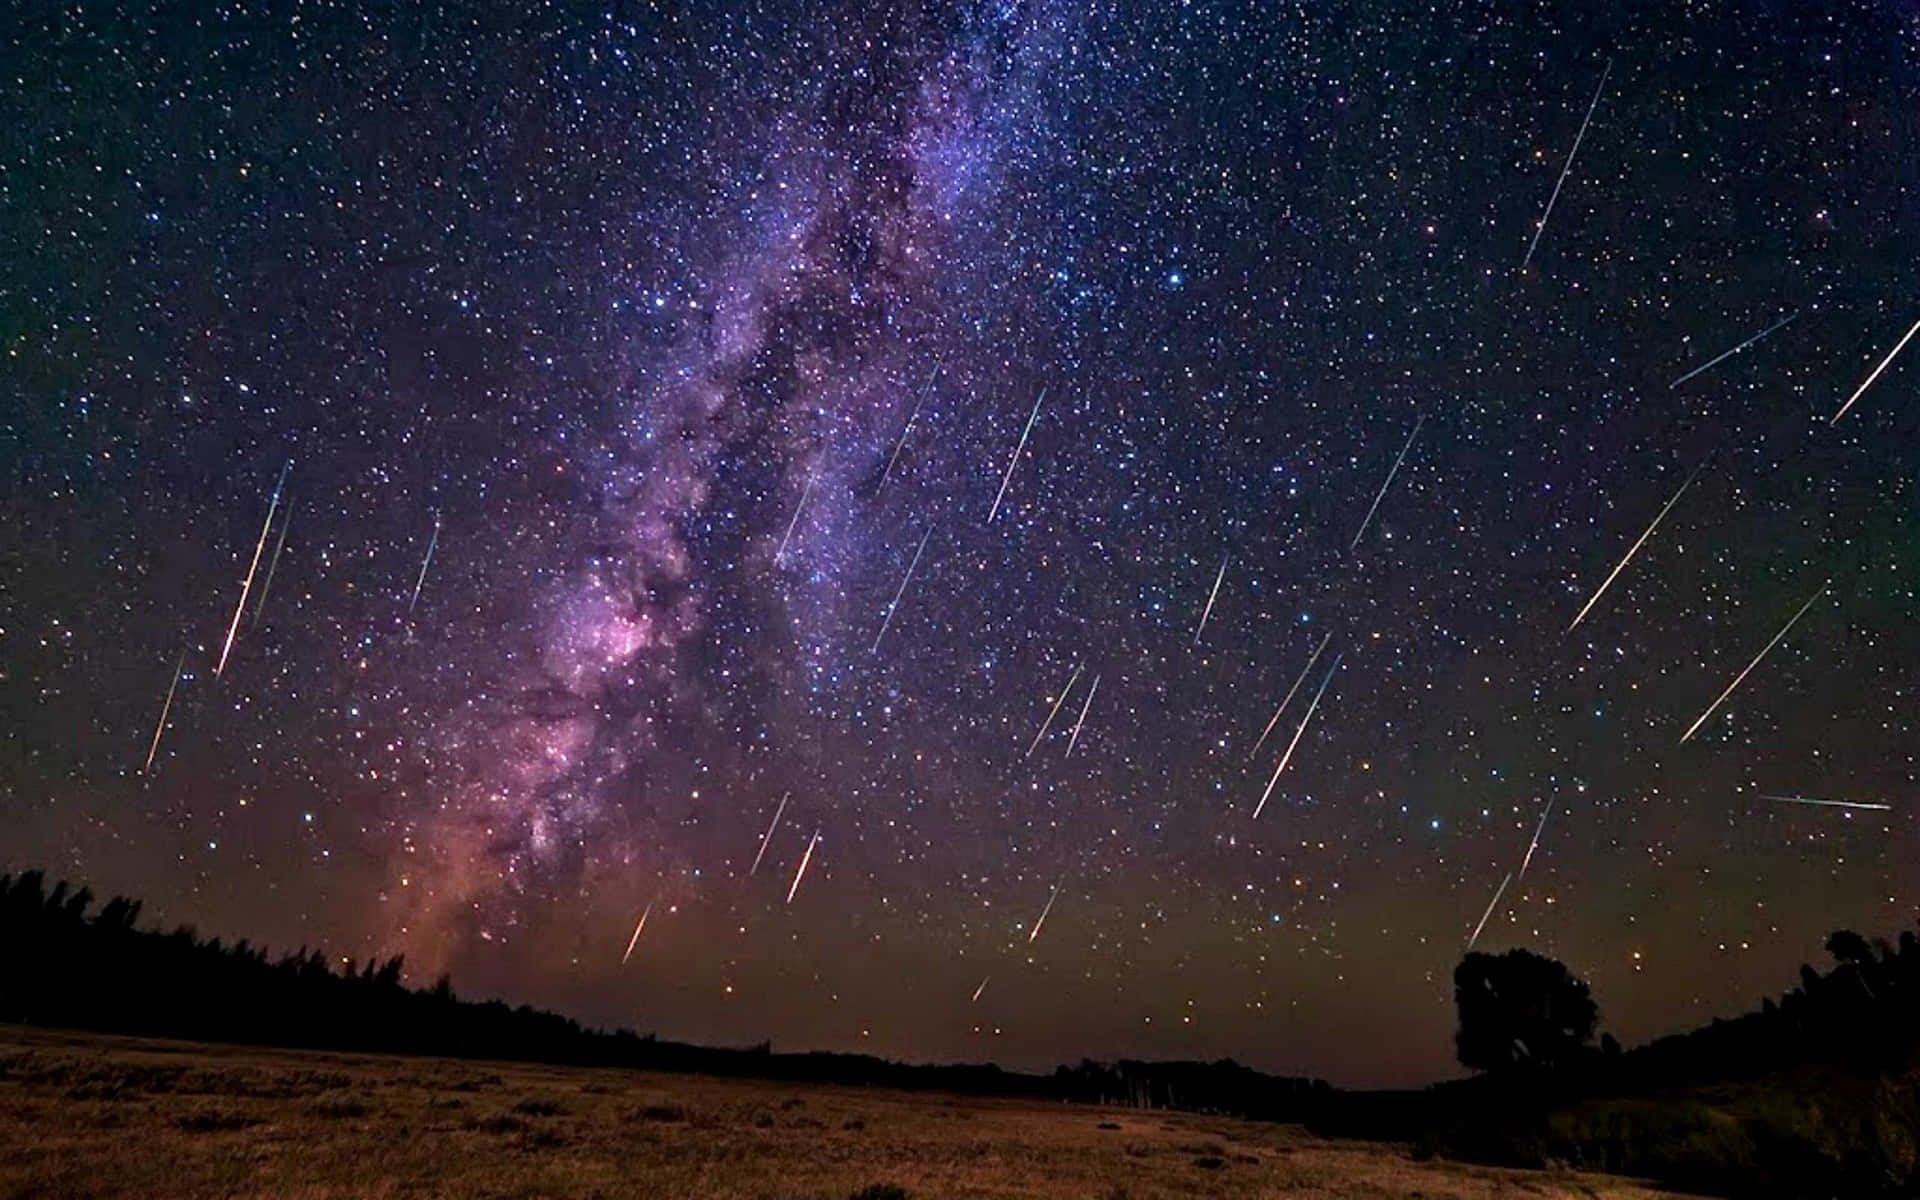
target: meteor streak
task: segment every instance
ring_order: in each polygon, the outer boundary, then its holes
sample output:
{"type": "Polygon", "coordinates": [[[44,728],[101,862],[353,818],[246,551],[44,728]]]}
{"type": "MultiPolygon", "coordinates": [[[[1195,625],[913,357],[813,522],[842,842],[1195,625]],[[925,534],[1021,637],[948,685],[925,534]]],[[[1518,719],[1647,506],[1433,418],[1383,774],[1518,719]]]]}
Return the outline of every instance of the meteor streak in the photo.
{"type": "Polygon", "coordinates": [[[880,642],[891,623],[899,602],[908,586],[932,530],[930,524],[922,537],[914,555],[909,564],[900,585],[888,607],[882,626],[873,644],[872,651],[877,652],[880,642]]]}
{"type": "Polygon", "coordinates": [[[431,536],[408,608],[408,617],[411,618],[420,595],[429,568],[437,546],[438,537],[441,530],[442,522],[440,514],[436,512],[431,536]]]}
{"type": "Polygon", "coordinates": [[[1413,443],[1424,421],[1424,413],[1416,419],[1414,427],[1376,496],[1350,546],[1350,553],[1357,551],[1358,546],[1413,443]]]}
{"type": "Polygon", "coordinates": [[[1304,667],[1249,754],[1249,759],[1255,756],[1276,725],[1307,676],[1323,650],[1330,641],[1332,634],[1330,629],[1304,667]]]}
{"type": "Polygon", "coordinates": [[[274,553],[269,561],[269,570],[262,584],[262,591],[255,608],[253,622],[256,624],[262,614],[285,542],[291,515],[291,505],[289,501],[288,512],[282,520],[281,530],[277,539],[274,553]]]}
{"type": "Polygon", "coordinates": [[[1549,800],[1537,826],[1518,873],[1518,878],[1523,879],[1525,872],[1538,845],[1545,825],[1552,809],[1552,801],[1549,800]]]}
{"type": "Polygon", "coordinates": [[[291,466],[290,460],[284,467],[272,495],[268,514],[264,522],[233,618],[215,670],[216,678],[221,675],[230,652],[246,603],[271,524],[281,498],[284,485],[291,466]]]}
{"type": "Polygon", "coordinates": [[[1690,727],[1680,741],[1683,746],[1759,663],[1787,634],[1808,609],[1827,591],[1831,581],[1827,582],[1805,603],[1760,652],[1733,680],[1727,687],[1690,727]]]}
{"type": "Polygon", "coordinates": [[[1025,757],[1030,758],[1044,737],[1052,722],[1084,668],[1085,663],[1077,665],[1066,686],[1060,694],[1040,729],[1030,745],[1025,757]]]}
{"type": "Polygon", "coordinates": [[[986,989],[990,976],[984,978],[971,996],[970,1003],[977,1002],[986,989]]]}
{"type": "Polygon", "coordinates": [[[643,911],[634,929],[621,961],[623,966],[628,961],[640,936],[651,910],[650,902],[643,911]]]}
{"type": "Polygon", "coordinates": [[[810,472],[799,500],[773,559],[773,565],[777,567],[786,550],[815,482],[815,472],[810,472]]]}
{"type": "Polygon", "coordinates": [[[1087,693],[1080,713],[1073,727],[1066,753],[1063,757],[1070,757],[1071,753],[1077,742],[1083,724],[1100,680],[1100,676],[1096,674],[1087,693]]]}
{"type": "Polygon", "coordinates": [[[1053,888],[1047,901],[1029,936],[1028,941],[1030,945],[1037,939],[1046,918],[1054,904],[1060,889],[1057,883],[1053,888]]]}
{"type": "Polygon", "coordinates": [[[900,435],[876,492],[884,488],[889,479],[926,397],[944,364],[945,353],[943,352],[916,401],[915,405],[900,435]]]}
{"type": "Polygon", "coordinates": [[[1197,646],[1202,632],[1213,608],[1231,556],[1226,556],[1223,560],[1218,572],[1198,626],[1193,639],[1193,644],[1197,646]]]}
{"type": "Polygon", "coordinates": [[[184,649],[177,661],[172,681],[166,695],[161,714],[151,743],[148,757],[142,769],[143,774],[149,773],[153,762],[157,754],[157,749],[166,725],[171,706],[184,667],[184,649]]]}
{"type": "Polygon", "coordinates": [[[1609,58],[1571,149],[1531,241],[1523,261],[1523,270],[1528,266],[1573,163],[1611,71],[1611,58],[1609,58]]]}
{"type": "Polygon", "coordinates": [[[1836,424],[1863,394],[1870,388],[1891,362],[1920,330],[1920,320],[1914,325],[1872,372],[1834,416],[1830,420],[1830,425],[1836,424]]]}
{"type": "Polygon", "coordinates": [[[1466,949],[1470,951],[1476,942],[1505,889],[1512,880],[1512,873],[1508,873],[1499,887],[1469,939],[1466,949]]]}
{"type": "Polygon", "coordinates": [[[1253,815],[1255,821],[1259,818],[1277,782],[1292,756],[1333,676],[1339,667],[1343,655],[1338,655],[1323,680],[1301,723],[1275,771],[1253,815]]]}
{"type": "Polygon", "coordinates": [[[1669,385],[1671,390],[1713,367],[1722,361],[1741,352],[1797,318],[1797,311],[1779,320],[1759,333],[1678,378],[1669,385]]]}
{"type": "Polygon", "coordinates": [[[1042,387],[1010,461],[1003,476],[1003,480],[989,515],[988,523],[992,522],[1000,506],[1015,467],[1025,446],[1046,394],[1046,388],[1042,387]]]}
{"type": "Polygon", "coordinates": [[[1829,806],[1851,809],[1886,811],[1891,810],[1891,805],[1880,803],[1854,802],[1793,796],[1769,795],[1762,795],[1762,799],[1778,802],[1808,805],[1829,806]]]}
{"type": "Polygon", "coordinates": [[[1638,539],[1633,544],[1575,617],[1566,632],[1571,633],[1586,616],[1615,579],[1620,574],[1665,517],[1704,468],[1703,464],[1691,473],[1638,539]]]}
{"type": "Polygon", "coordinates": [[[790,794],[788,790],[781,798],[749,871],[749,878],[755,873],[765,854],[771,838],[776,829],[790,794]]]}
{"type": "Polygon", "coordinates": [[[793,881],[786,899],[786,903],[790,904],[803,878],[815,847],[820,838],[820,833],[817,829],[807,847],[800,862],[793,881]]]}

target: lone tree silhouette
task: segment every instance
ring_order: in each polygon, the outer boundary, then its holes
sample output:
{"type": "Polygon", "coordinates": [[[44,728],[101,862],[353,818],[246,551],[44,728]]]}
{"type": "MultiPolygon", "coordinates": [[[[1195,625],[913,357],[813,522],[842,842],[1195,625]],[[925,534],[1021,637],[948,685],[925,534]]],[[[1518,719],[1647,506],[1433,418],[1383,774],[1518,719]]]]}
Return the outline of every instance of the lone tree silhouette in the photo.
{"type": "Polygon", "coordinates": [[[1468,1068],[1496,1072],[1527,1068],[1556,1069],[1588,1054],[1599,1012],[1587,986],[1558,961],[1516,948],[1498,956],[1470,952],[1454,971],[1455,999],[1460,1020],[1455,1044],[1459,1061],[1468,1068]]]}

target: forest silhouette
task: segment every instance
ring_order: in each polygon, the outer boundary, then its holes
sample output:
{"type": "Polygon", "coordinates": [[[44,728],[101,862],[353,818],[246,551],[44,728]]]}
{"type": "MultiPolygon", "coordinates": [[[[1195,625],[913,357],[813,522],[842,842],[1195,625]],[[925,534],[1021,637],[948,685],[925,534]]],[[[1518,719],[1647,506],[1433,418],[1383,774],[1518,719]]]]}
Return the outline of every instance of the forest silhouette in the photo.
{"type": "Polygon", "coordinates": [[[1040,1076],[987,1065],[914,1065],[860,1055],[696,1046],[620,1030],[599,1032],[553,1012],[457,997],[446,975],[428,988],[406,987],[402,957],[355,962],[306,947],[276,957],[260,946],[200,936],[194,928],[140,928],[141,902],[116,896],[94,912],[92,891],[31,871],[0,877],[0,1021],[136,1035],[293,1047],[622,1067],[777,1080],[854,1084],[1189,1110],[1304,1124],[1320,1133],[1411,1141],[1418,1152],[1520,1166],[1564,1165],[1642,1175],[1679,1185],[1752,1194],[1914,1195],[1920,1182],[1920,938],[1905,930],[1894,943],[1841,930],[1828,938],[1829,969],[1801,966],[1799,985],[1752,1012],[1624,1051],[1608,1035],[1593,1043],[1600,1012],[1587,986],[1557,961],[1523,950],[1467,955],[1455,970],[1459,1060],[1481,1074],[1415,1091],[1349,1093],[1317,1080],[1267,1075],[1234,1062],[1083,1062],[1040,1076]]]}

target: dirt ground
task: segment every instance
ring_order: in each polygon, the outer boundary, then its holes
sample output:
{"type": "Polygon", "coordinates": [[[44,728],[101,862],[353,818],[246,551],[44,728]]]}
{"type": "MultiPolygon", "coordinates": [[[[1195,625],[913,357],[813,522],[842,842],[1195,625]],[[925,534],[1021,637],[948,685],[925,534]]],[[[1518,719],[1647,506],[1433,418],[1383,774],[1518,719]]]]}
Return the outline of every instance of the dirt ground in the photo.
{"type": "Polygon", "coordinates": [[[810,1085],[790,1085],[603,1069],[214,1046],[0,1026],[0,1197],[276,1197],[715,1197],[760,1200],[896,1200],[940,1197],[1129,1200],[1182,1197],[1654,1198],[1655,1189],[1603,1176],[1499,1170],[1411,1158],[1403,1146],[1317,1139],[1298,1128],[1193,1115],[810,1085]]]}

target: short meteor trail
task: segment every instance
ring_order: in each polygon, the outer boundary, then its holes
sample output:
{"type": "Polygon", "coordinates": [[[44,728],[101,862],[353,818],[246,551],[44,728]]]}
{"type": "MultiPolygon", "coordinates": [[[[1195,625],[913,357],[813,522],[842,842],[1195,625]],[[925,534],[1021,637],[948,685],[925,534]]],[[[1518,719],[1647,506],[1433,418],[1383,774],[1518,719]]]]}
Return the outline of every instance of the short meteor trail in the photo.
{"type": "Polygon", "coordinates": [[[1612,62],[1610,57],[1606,63],[1602,78],[1595,91],[1575,140],[1537,226],[1523,261],[1523,270],[1528,266],[1533,255],[1576,156],[1610,74],[1612,62]]]}
{"type": "Polygon", "coordinates": [[[816,831],[809,842],[797,869],[794,879],[786,898],[786,903],[790,904],[803,878],[815,847],[820,837],[820,832],[816,831]]]}
{"type": "Polygon", "coordinates": [[[918,396],[914,407],[901,433],[876,491],[884,488],[889,479],[926,397],[944,364],[945,353],[936,363],[925,385],[918,396]]]}
{"type": "Polygon", "coordinates": [[[1304,667],[1249,754],[1249,759],[1255,756],[1274,728],[1330,640],[1333,632],[1329,630],[1304,667]]]}
{"type": "Polygon", "coordinates": [[[1047,901],[1029,936],[1028,941],[1030,945],[1036,940],[1047,917],[1059,893],[1060,888],[1057,883],[1053,888],[1047,901]]]}
{"type": "Polygon", "coordinates": [[[1470,951],[1476,942],[1505,889],[1512,880],[1511,871],[1503,880],[1475,928],[1465,948],[1470,951]]]}
{"type": "Polygon", "coordinates": [[[810,472],[796,507],[773,559],[773,565],[777,567],[787,548],[815,482],[816,473],[810,472]]]}
{"type": "Polygon", "coordinates": [[[1223,559],[1193,638],[1193,644],[1197,646],[1206,623],[1214,606],[1226,570],[1230,560],[1230,555],[1223,559]]]}
{"type": "Polygon", "coordinates": [[[1411,447],[1424,421],[1424,413],[1416,419],[1414,427],[1376,496],[1350,546],[1350,552],[1357,551],[1358,546],[1411,447]]]}
{"type": "Polygon", "coordinates": [[[1920,332],[1920,320],[1914,325],[1872,372],[1834,416],[1830,420],[1830,425],[1837,423],[1863,394],[1868,390],[1893,360],[1916,334],[1920,332]]]}
{"type": "Polygon", "coordinates": [[[1066,753],[1063,757],[1070,757],[1071,753],[1077,742],[1083,724],[1100,680],[1100,676],[1096,674],[1089,688],[1079,715],[1073,727],[1066,753]]]}
{"type": "Polygon", "coordinates": [[[1039,394],[1004,474],[1003,479],[987,520],[991,523],[998,511],[1014,470],[1024,449],[1047,390],[1044,386],[1039,394]]]}
{"type": "Polygon", "coordinates": [[[437,541],[442,525],[441,515],[436,512],[431,536],[407,611],[410,620],[417,603],[429,568],[437,546],[437,541]]]}
{"type": "Polygon", "coordinates": [[[1318,690],[1294,736],[1271,778],[1252,818],[1257,820],[1311,720],[1324,693],[1338,669],[1343,655],[1337,655],[1318,690]]]}
{"type": "Polygon", "coordinates": [[[1691,473],[1657,515],[1652,522],[1628,550],[1612,571],[1588,600],[1565,631],[1570,634],[1585,618],[1614,580],[1624,569],[1704,468],[1703,464],[1691,473]]]}
{"type": "Polygon", "coordinates": [[[625,965],[632,953],[651,911],[651,903],[649,903],[643,911],[634,929],[621,961],[625,965]]]}
{"type": "Polygon", "coordinates": [[[1669,385],[1671,390],[1709,369],[1728,358],[1741,352],[1797,318],[1799,312],[1795,311],[1739,344],[1678,378],[1669,385]]]}
{"type": "Polygon", "coordinates": [[[291,505],[289,501],[287,515],[283,519],[275,550],[269,562],[269,570],[262,584],[262,590],[254,611],[253,622],[256,623],[261,617],[286,539],[291,516],[291,505]]]}
{"type": "Polygon", "coordinates": [[[1884,803],[1853,802],[1793,796],[1762,795],[1762,799],[1778,802],[1808,805],[1829,806],[1851,809],[1889,811],[1892,806],[1884,803]]]}
{"type": "Polygon", "coordinates": [[[1538,844],[1553,805],[1551,800],[1549,800],[1537,826],[1518,873],[1518,878],[1523,879],[1538,844]]]}
{"type": "Polygon", "coordinates": [[[290,461],[283,469],[272,495],[268,514],[264,522],[233,618],[215,670],[216,678],[222,674],[238,629],[271,525],[291,466],[290,461]]]}
{"type": "Polygon", "coordinates": [[[748,873],[750,877],[755,873],[765,854],[771,838],[777,827],[785,806],[791,793],[787,791],[781,798],[748,873]]]}
{"type": "Polygon", "coordinates": [[[1830,580],[1805,603],[1760,652],[1733,680],[1708,708],[1690,727],[1680,741],[1683,746],[1770,651],[1784,638],[1794,625],[1817,600],[1827,592],[1830,580]]]}
{"type": "Polygon", "coordinates": [[[974,1003],[978,1001],[980,997],[984,992],[990,979],[990,976],[983,979],[972,995],[969,1003],[974,1003]]]}
{"type": "Polygon", "coordinates": [[[914,555],[909,564],[900,585],[888,607],[882,626],[873,644],[872,651],[877,652],[881,641],[893,618],[899,602],[908,586],[932,530],[930,524],[922,537],[914,555]]]}
{"type": "Polygon", "coordinates": [[[1083,670],[1085,663],[1077,665],[1069,679],[1030,745],[1025,757],[1030,758],[1037,748],[1083,670]]]}
{"type": "Polygon", "coordinates": [[[149,773],[157,753],[157,749],[164,731],[183,668],[185,651],[183,650],[177,662],[172,681],[166,695],[161,714],[151,743],[148,757],[142,769],[143,774],[149,773]]]}

